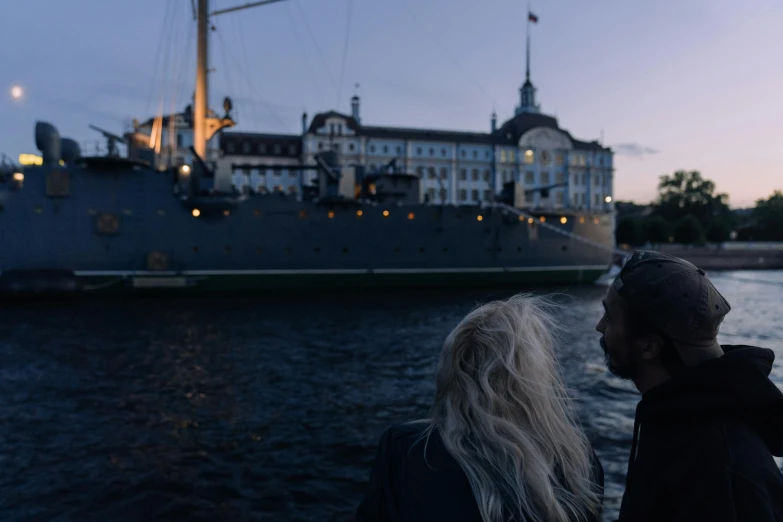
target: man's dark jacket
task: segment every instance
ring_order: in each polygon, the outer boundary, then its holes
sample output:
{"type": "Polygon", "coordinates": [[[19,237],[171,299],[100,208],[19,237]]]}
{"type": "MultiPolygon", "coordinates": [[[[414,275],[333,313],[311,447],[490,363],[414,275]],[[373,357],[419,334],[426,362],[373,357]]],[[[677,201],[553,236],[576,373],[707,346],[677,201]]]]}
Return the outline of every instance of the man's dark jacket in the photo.
{"type": "Polygon", "coordinates": [[[783,522],[783,475],[771,455],[783,456],[783,394],[769,378],[774,358],[772,350],[743,346],[724,346],[724,355],[691,368],[645,393],[636,410],[634,437],[619,520],[623,522],[684,522],[689,521],[732,522],[783,522]]]}
{"type": "MultiPolygon", "coordinates": [[[[468,479],[458,463],[448,452],[437,430],[433,431],[428,439],[421,439],[424,428],[421,424],[407,424],[391,427],[382,436],[370,477],[366,496],[357,509],[355,522],[483,522],[468,479]]],[[[602,499],[604,479],[603,470],[597,458],[593,452],[593,481],[599,485],[602,499]]],[[[598,522],[600,514],[584,519],[590,522],[598,522]]],[[[515,518],[509,520],[523,522],[515,518]]]]}

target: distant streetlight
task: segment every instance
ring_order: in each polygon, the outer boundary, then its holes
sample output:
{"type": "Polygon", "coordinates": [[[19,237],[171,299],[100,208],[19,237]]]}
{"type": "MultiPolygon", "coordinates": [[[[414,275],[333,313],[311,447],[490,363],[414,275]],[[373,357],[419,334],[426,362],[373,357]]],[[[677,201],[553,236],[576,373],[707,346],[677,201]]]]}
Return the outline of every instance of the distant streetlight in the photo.
{"type": "Polygon", "coordinates": [[[612,197],[610,196],[606,196],[605,201],[607,203],[611,203],[612,201],[612,197]]]}
{"type": "Polygon", "coordinates": [[[11,87],[10,92],[11,95],[13,99],[18,100],[22,98],[24,93],[24,92],[21,86],[16,85],[11,87]]]}

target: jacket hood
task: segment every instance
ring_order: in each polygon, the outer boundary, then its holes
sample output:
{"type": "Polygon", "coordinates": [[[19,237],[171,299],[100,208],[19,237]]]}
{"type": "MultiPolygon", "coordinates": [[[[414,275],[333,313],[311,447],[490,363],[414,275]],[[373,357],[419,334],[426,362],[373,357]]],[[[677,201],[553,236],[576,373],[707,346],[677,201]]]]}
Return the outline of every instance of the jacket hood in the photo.
{"type": "Polygon", "coordinates": [[[686,420],[690,422],[728,415],[738,418],[747,424],[759,435],[774,456],[783,456],[783,392],[768,378],[776,355],[772,350],[758,347],[723,345],[724,355],[719,358],[705,362],[689,369],[644,394],[637,410],[637,422],[667,423],[686,420]]]}

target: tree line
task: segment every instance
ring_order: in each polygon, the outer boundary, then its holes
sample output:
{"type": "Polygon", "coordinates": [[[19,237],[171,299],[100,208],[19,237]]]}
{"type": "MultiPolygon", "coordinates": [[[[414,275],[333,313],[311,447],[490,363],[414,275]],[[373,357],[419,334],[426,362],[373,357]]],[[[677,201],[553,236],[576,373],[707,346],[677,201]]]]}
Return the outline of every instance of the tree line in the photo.
{"type": "Polygon", "coordinates": [[[707,242],[724,242],[733,239],[741,241],[783,241],[783,191],[777,190],[768,198],[758,200],[754,209],[732,211],[729,207],[727,194],[715,192],[714,182],[702,177],[699,171],[678,171],[673,174],[661,176],[656,201],[650,205],[639,205],[629,202],[617,202],[615,206],[618,219],[615,231],[617,243],[635,246],[668,242],[692,244],[703,244],[707,242]]]}

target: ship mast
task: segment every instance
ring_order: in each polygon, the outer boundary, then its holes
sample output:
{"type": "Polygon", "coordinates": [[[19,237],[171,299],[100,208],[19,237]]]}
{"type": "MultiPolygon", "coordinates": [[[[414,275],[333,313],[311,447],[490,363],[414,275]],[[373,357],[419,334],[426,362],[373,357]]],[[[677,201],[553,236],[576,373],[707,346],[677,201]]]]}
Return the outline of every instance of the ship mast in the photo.
{"type": "Polygon", "coordinates": [[[235,125],[232,119],[227,115],[223,118],[208,118],[208,40],[209,18],[213,16],[278,2],[285,0],[265,0],[253,2],[243,5],[219,10],[209,13],[209,0],[198,0],[196,12],[197,26],[197,54],[195,94],[193,116],[194,135],[193,148],[196,153],[203,161],[207,161],[206,152],[206,144],[218,130],[235,125]]]}

